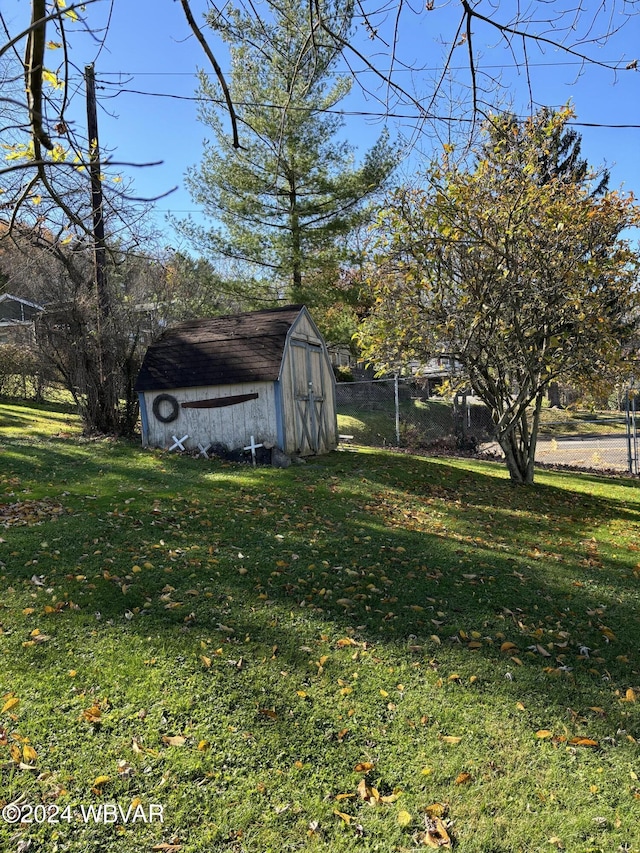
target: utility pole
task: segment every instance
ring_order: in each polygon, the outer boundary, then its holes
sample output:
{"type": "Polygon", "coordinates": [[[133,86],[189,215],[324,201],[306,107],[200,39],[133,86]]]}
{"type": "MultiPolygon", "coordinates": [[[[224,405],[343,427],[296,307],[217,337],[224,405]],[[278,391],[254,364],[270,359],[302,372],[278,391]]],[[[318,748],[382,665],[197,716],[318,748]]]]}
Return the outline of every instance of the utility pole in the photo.
{"type": "Polygon", "coordinates": [[[98,131],[94,65],[85,65],[85,75],[89,153],[89,167],[93,224],[94,263],[96,303],[96,329],[95,354],[97,372],[87,386],[87,405],[92,413],[93,423],[103,432],[113,432],[117,427],[118,398],[115,381],[115,371],[112,342],[109,338],[111,309],[107,285],[105,233],[101,167],[98,131]]]}
{"type": "Polygon", "coordinates": [[[98,318],[100,323],[109,315],[109,303],[107,291],[106,266],[106,252],[103,207],[100,155],[98,131],[94,65],[85,65],[85,76],[87,111],[87,124],[89,147],[89,169],[90,173],[93,225],[95,278],[98,306],[98,318]]]}

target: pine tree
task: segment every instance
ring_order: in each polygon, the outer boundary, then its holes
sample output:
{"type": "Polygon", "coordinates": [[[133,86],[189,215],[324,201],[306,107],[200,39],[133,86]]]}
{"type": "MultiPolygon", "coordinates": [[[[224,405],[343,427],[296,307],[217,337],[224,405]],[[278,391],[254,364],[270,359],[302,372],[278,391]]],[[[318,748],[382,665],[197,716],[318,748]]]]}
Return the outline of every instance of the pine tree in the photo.
{"type": "MultiPolygon", "coordinates": [[[[311,40],[306,33],[308,8],[298,0],[285,0],[274,9],[270,22],[260,24],[236,9],[223,20],[210,16],[209,21],[228,42],[232,61],[230,88],[242,120],[241,149],[236,151],[219,115],[220,91],[202,75],[200,119],[212,129],[215,141],[206,145],[202,163],[188,173],[187,183],[193,198],[216,223],[210,230],[195,227],[192,222],[181,225],[208,254],[238,260],[245,275],[256,278],[260,287],[269,282],[272,297],[313,303],[326,295],[347,252],[349,235],[366,214],[366,201],[385,184],[398,160],[385,132],[357,166],[352,145],[338,137],[344,121],[335,108],[350,90],[350,79],[334,73],[339,55],[337,46],[321,35],[311,40]]],[[[323,12],[342,33],[349,33],[353,11],[350,0],[339,0],[323,12]]]]}
{"type": "Polygon", "coordinates": [[[487,124],[488,139],[483,150],[483,156],[491,156],[491,152],[503,156],[504,149],[509,150],[513,160],[517,162],[517,151],[523,154],[532,138],[537,146],[537,154],[534,163],[536,180],[542,186],[557,178],[580,185],[589,185],[592,197],[602,196],[608,190],[609,172],[605,169],[593,170],[581,154],[582,137],[577,131],[565,124],[560,125],[554,120],[557,113],[549,107],[542,107],[537,113],[525,120],[521,120],[512,113],[503,113],[493,117],[487,124]]]}

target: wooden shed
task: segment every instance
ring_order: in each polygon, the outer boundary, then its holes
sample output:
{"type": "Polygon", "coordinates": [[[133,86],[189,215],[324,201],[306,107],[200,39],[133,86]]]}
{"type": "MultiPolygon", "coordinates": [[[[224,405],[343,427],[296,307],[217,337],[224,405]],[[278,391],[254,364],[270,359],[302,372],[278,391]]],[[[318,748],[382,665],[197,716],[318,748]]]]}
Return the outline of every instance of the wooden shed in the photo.
{"type": "Polygon", "coordinates": [[[280,308],[181,323],[166,331],[147,351],[135,386],[139,394],[143,446],[170,448],[178,437],[185,449],[200,449],[222,444],[229,450],[248,447],[253,435],[256,443],[276,446],[286,454],[303,456],[328,452],[337,446],[337,430],[334,375],[323,338],[304,306],[296,305],[280,308]]]}

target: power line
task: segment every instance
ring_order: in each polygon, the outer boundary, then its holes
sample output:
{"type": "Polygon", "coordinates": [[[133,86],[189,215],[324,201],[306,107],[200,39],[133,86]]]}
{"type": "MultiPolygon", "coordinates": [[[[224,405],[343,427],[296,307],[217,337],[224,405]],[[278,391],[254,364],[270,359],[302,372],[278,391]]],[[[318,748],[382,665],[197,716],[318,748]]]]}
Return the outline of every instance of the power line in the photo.
{"type": "MultiPolygon", "coordinates": [[[[465,117],[433,115],[428,116],[420,113],[400,113],[385,111],[378,111],[351,110],[326,108],[311,110],[305,107],[285,106],[275,104],[255,102],[237,102],[235,106],[247,108],[311,112],[336,115],[346,117],[372,118],[379,119],[387,118],[420,121],[427,119],[437,121],[456,123],[473,123],[476,119],[465,117]]],[[[119,87],[117,94],[131,94],[146,97],[152,97],[179,100],[196,103],[204,103],[224,106],[222,99],[205,98],[196,95],[192,96],[163,92],[151,92],[119,87]]],[[[640,124],[622,123],[587,122],[572,120],[566,123],[575,127],[610,129],[640,129],[640,124]]]]}
{"type": "MultiPolygon", "coordinates": [[[[129,76],[142,77],[146,76],[189,77],[198,77],[200,72],[196,71],[119,71],[100,71],[101,76],[129,76]]],[[[564,61],[530,61],[526,63],[528,68],[581,67],[585,65],[584,61],[578,60],[568,60],[564,61]]],[[[399,67],[394,69],[394,73],[408,73],[413,74],[417,71],[428,73],[440,73],[445,70],[456,71],[463,71],[468,70],[468,65],[460,65],[458,66],[448,66],[447,70],[443,66],[423,67],[416,69],[399,67]]],[[[480,70],[494,71],[502,69],[522,69],[523,63],[513,63],[499,63],[480,66],[480,70]]],[[[608,60],[597,60],[602,64],[610,66],[613,71],[617,65],[617,71],[624,71],[629,61],[628,57],[608,60]]],[[[346,71],[329,71],[327,76],[343,76],[350,73],[346,71]]],[[[363,69],[357,74],[374,74],[370,69],[363,69]]],[[[230,74],[228,69],[224,74],[230,74]]]]}

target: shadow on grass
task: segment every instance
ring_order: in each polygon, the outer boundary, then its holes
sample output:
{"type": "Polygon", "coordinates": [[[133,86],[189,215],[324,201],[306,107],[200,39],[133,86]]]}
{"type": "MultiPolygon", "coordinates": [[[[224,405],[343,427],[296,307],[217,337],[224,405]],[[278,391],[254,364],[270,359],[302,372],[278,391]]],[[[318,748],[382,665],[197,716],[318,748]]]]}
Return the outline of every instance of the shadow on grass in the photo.
{"type": "MultiPolygon", "coordinates": [[[[576,493],[572,474],[547,474],[534,488],[513,488],[500,466],[394,455],[340,453],[283,471],[236,466],[137,449],[123,443],[52,443],[43,444],[7,443],[4,457],[26,492],[4,488],[13,503],[43,494],[64,504],[66,513],[34,524],[7,524],[0,556],[5,583],[33,591],[32,577],[42,575],[62,606],[50,619],[52,628],[85,633],[118,630],[122,635],[195,644],[212,636],[230,659],[241,658],[247,636],[266,654],[276,646],[285,666],[308,672],[309,654],[300,648],[317,643],[318,636],[351,637],[409,659],[448,655],[473,668],[481,658],[489,668],[530,670],[544,699],[546,676],[567,678],[568,694],[578,680],[599,689],[603,679],[622,690],[638,677],[640,636],[635,551],[640,545],[640,502],[625,480],[612,481],[610,496],[576,493]]],[[[578,482],[601,486],[608,481],[586,475],[578,482]]]]}

